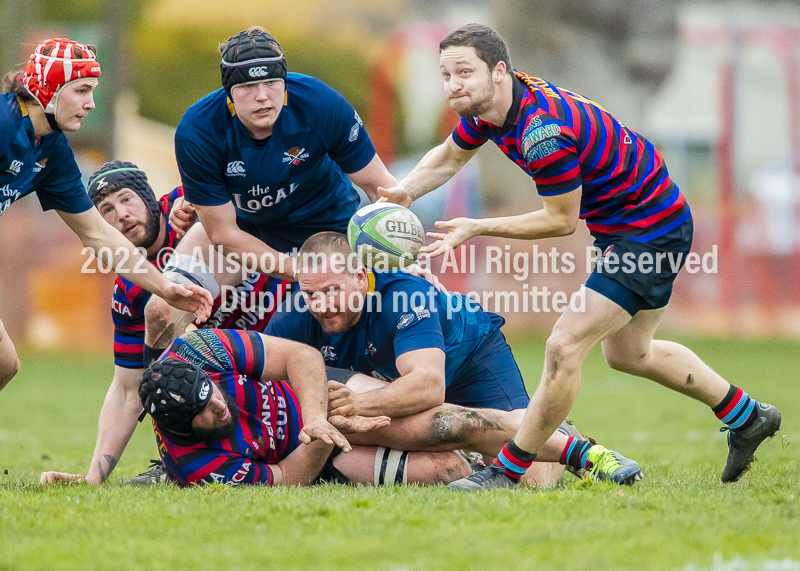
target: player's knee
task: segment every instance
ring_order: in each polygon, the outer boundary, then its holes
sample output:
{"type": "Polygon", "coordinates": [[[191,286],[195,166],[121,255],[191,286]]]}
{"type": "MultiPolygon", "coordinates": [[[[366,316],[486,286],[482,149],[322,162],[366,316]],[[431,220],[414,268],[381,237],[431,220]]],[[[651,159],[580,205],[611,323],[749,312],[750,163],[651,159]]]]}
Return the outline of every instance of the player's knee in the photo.
{"type": "Polygon", "coordinates": [[[546,344],[545,357],[547,366],[554,374],[559,368],[574,367],[577,363],[579,351],[576,343],[571,337],[560,332],[554,331],[547,340],[546,344]]]}
{"type": "Polygon", "coordinates": [[[640,369],[640,365],[643,361],[646,355],[644,355],[626,350],[621,350],[611,346],[604,345],[602,348],[604,357],[609,367],[617,371],[627,373],[634,373],[640,369]]]}
{"type": "Polygon", "coordinates": [[[152,295],[145,308],[145,325],[148,337],[152,338],[157,337],[163,333],[169,324],[170,318],[170,309],[168,304],[163,299],[152,295]]]}
{"type": "Polygon", "coordinates": [[[464,411],[442,410],[435,413],[430,428],[428,436],[431,446],[452,445],[463,445],[470,437],[480,424],[479,412],[475,411],[464,411]]]}
{"type": "Polygon", "coordinates": [[[447,484],[453,481],[469,476],[471,472],[469,464],[458,452],[452,451],[445,452],[411,453],[406,482],[422,485],[433,485],[441,483],[447,484]]]}

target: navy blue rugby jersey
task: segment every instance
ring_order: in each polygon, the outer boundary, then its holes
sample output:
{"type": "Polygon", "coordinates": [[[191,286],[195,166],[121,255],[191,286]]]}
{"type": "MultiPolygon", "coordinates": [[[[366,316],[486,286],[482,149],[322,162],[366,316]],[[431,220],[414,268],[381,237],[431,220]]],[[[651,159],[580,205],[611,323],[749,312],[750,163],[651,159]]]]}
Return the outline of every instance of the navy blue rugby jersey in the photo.
{"type": "Polygon", "coordinates": [[[235,109],[222,88],[201,99],[186,111],[176,131],[176,156],[187,200],[196,205],[215,206],[233,202],[239,227],[277,249],[287,251],[320,230],[342,230],[359,205],[358,195],[345,173],[354,173],[366,167],[375,156],[375,149],[356,111],[341,95],[316,78],[289,72],[286,82],[286,101],[280,113],[271,136],[263,140],[253,140],[235,113],[235,109]]]}
{"type": "Polygon", "coordinates": [[[326,365],[370,374],[377,373],[382,378],[390,381],[401,377],[395,363],[396,358],[404,353],[423,348],[438,348],[446,352],[445,375],[448,389],[454,388],[472,371],[471,358],[478,355],[488,338],[501,327],[504,321],[500,316],[483,310],[477,302],[455,293],[442,293],[424,279],[401,272],[376,272],[369,273],[369,292],[360,318],[354,327],[341,335],[332,335],[325,333],[309,311],[301,292],[297,292],[279,307],[265,330],[265,334],[297,341],[314,347],[321,351],[326,365]]]}
{"type": "Polygon", "coordinates": [[[0,215],[15,201],[35,191],[43,210],[57,210],[73,214],[82,213],[93,207],[81,179],[81,174],[64,132],[52,132],[37,139],[25,103],[20,101],[12,94],[3,94],[0,100],[0,215]]]}

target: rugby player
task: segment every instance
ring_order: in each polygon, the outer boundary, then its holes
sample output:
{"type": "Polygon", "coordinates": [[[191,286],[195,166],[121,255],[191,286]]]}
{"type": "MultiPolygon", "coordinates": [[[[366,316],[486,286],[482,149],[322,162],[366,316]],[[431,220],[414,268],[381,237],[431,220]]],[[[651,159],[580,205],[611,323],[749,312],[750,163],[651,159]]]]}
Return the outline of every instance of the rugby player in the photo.
{"type": "MultiPolygon", "coordinates": [[[[518,428],[529,400],[520,371],[502,332],[503,317],[483,310],[477,302],[458,294],[442,292],[423,279],[400,272],[371,272],[359,263],[343,234],[327,231],[310,237],[299,251],[297,263],[299,291],[276,311],[265,332],[271,335],[305,343],[320,350],[327,365],[338,370],[337,379],[330,382],[329,415],[388,416],[393,420],[390,426],[356,437],[355,443],[381,445],[410,450],[441,450],[466,449],[494,459],[518,428]],[[386,383],[363,377],[359,372],[392,382],[386,383]]],[[[546,486],[559,478],[565,465],[578,474],[593,467],[593,477],[630,485],[642,477],[638,463],[588,440],[566,424],[552,434],[543,453],[539,464],[526,474],[526,481],[546,486]]]]}
{"type": "MultiPolygon", "coordinates": [[[[316,78],[289,72],[280,44],[262,27],[254,27],[235,35],[220,45],[222,88],[204,97],[186,111],[176,131],[176,155],[187,202],[195,208],[213,244],[222,246],[226,254],[256,253],[264,272],[287,279],[294,278],[294,261],[287,253],[300,246],[310,235],[323,230],[344,231],[360,200],[350,181],[360,187],[373,202],[377,197],[377,186],[393,186],[397,182],[380,160],[356,110],[339,94],[316,78]]],[[[181,201],[172,222],[181,229],[186,218],[192,219],[191,207],[181,201]]]]}
{"type": "MultiPolygon", "coordinates": [[[[225,256],[243,261],[246,255],[255,255],[262,273],[289,280],[294,280],[294,259],[286,254],[298,248],[310,235],[323,230],[344,231],[360,200],[351,183],[359,185],[373,202],[377,197],[377,187],[397,184],[379,158],[355,109],[339,94],[316,78],[289,72],[280,44],[264,28],[254,27],[237,34],[220,45],[222,88],[204,97],[186,111],[176,131],[175,148],[185,196],[177,200],[170,219],[180,235],[199,215],[212,244],[222,247],[225,256]]],[[[146,344],[161,352],[180,333],[188,318],[153,298],[147,308],[146,344]]]]}
{"type": "MultiPolygon", "coordinates": [[[[55,210],[81,241],[84,247],[102,258],[107,251],[111,259],[105,259],[117,273],[123,274],[139,286],[164,298],[168,303],[207,319],[212,299],[209,293],[195,285],[180,285],[165,279],[157,269],[146,262],[128,239],[104,221],[94,208],[81,181],[81,174],[64,132],[79,130],[82,121],[95,106],[93,96],[101,72],[93,48],[68,39],[55,38],[46,40],[36,48],[23,72],[9,72],[4,79],[4,91],[0,112],[0,214],[21,197],[35,192],[44,210],[55,210]]],[[[0,390],[18,373],[20,364],[14,346],[0,321],[0,390]]]]}
{"type": "Polygon", "coordinates": [[[436,224],[441,232],[431,234],[437,241],[421,250],[435,256],[478,235],[531,240],[573,234],[579,218],[585,220],[602,255],[585,285],[585,312],[567,310],[558,320],[548,340],[542,377],[516,437],[507,445],[494,465],[451,487],[466,490],[513,484],[506,476],[528,467],[576,400],[581,380],[581,364],[592,347],[600,342],[606,361],[613,369],[646,378],[707,404],[728,430],[729,455],[720,480],[734,482],[749,468],[756,448],[780,429],[781,415],[774,406],[757,402],[741,389],[728,383],[689,349],[674,342],[652,339],[672,293],[672,285],[691,248],[693,229],[691,212],[683,194],[669,177],[663,158],[651,143],[619,121],[598,104],[579,95],[511,68],[506,44],[497,32],[480,24],[469,24],[449,34],[440,44],[440,66],[449,106],[461,116],[461,122],[445,142],[431,150],[396,187],[378,190],[388,200],[406,205],[443,184],[474,156],[480,146],[490,139],[534,180],[544,208],[516,216],[486,219],[459,218],[436,224]],[[634,261],[622,270],[621,259],[634,261]]]}
{"type": "MultiPolygon", "coordinates": [[[[168,221],[168,214],[176,198],[184,195],[181,186],[157,200],[144,171],[130,162],[110,161],[98,168],[90,177],[88,187],[89,197],[105,220],[129,239],[135,246],[146,250],[148,260],[173,279],[190,277],[211,292],[219,291],[219,284],[214,282],[216,275],[175,274],[181,270],[170,258],[174,251],[176,259],[191,256],[195,245],[197,256],[207,251],[208,239],[204,234],[202,224],[196,224],[184,238],[179,240],[175,230],[168,221]]],[[[112,297],[112,315],[114,323],[114,376],[100,413],[97,443],[86,477],[88,483],[101,484],[111,475],[136,427],[136,420],[141,411],[138,390],[148,353],[145,346],[145,308],[151,294],[118,275],[112,297]]],[[[230,289],[226,298],[219,294],[215,297],[210,318],[201,325],[207,327],[263,330],[273,313],[253,304],[246,312],[243,304],[232,303],[230,289]]],[[[254,294],[264,293],[274,299],[273,308],[281,302],[290,283],[255,272],[246,279],[246,289],[254,294]]],[[[163,471],[157,466],[134,479],[135,483],[154,483],[163,477],[163,471]]],[[[188,269],[204,267],[196,261],[184,264],[188,269]]]]}
{"type": "MultiPolygon", "coordinates": [[[[455,452],[426,453],[397,451],[370,447],[352,447],[331,422],[344,431],[363,431],[386,425],[390,420],[385,417],[328,417],[325,367],[318,351],[300,344],[255,333],[229,330],[201,329],[184,334],[171,345],[168,352],[146,370],[139,389],[142,405],[152,418],[160,455],[170,480],[181,486],[215,482],[230,485],[308,485],[320,480],[339,483],[382,484],[408,483],[429,484],[449,481],[469,473],[469,464],[455,452]]],[[[81,480],[81,475],[55,473],[42,476],[44,481],[81,480]]]]}

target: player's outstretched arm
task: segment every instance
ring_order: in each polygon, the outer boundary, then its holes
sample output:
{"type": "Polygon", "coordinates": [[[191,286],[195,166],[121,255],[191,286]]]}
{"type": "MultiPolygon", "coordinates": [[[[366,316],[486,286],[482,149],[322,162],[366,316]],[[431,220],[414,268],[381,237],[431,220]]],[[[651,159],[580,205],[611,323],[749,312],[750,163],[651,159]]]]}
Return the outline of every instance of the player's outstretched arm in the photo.
{"type": "Polygon", "coordinates": [[[327,419],[327,379],[325,366],[321,354],[315,348],[296,342],[261,334],[265,355],[270,355],[265,361],[262,380],[276,380],[287,379],[298,399],[302,413],[304,426],[299,435],[300,441],[306,444],[318,439],[329,445],[335,444],[347,452],[351,449],[349,442],[327,419]]]}
{"type": "Polygon", "coordinates": [[[454,249],[471,238],[479,235],[528,240],[569,235],[575,231],[580,213],[581,187],[575,190],[561,195],[543,197],[543,208],[532,212],[514,216],[480,219],[458,218],[447,221],[437,221],[434,225],[443,232],[428,232],[427,236],[434,238],[434,242],[419,249],[421,253],[427,253],[431,258],[445,253],[449,249],[454,249]]]}
{"type": "Polygon", "coordinates": [[[440,186],[446,182],[468,162],[476,153],[478,149],[467,151],[457,146],[451,136],[443,143],[432,149],[425,155],[408,175],[395,186],[390,188],[382,187],[378,188],[379,195],[388,201],[407,207],[415,200],[440,186]]]}
{"type": "MultiPolygon", "coordinates": [[[[236,223],[236,211],[232,203],[228,203],[218,206],[194,206],[212,244],[216,246],[221,246],[226,258],[238,264],[241,272],[244,265],[250,268],[242,272],[242,281],[255,269],[274,277],[294,281],[295,265],[292,257],[277,251],[270,247],[260,240],[240,230],[236,223]]],[[[231,267],[231,263],[226,262],[226,267],[231,267]]]]}
{"type": "Polygon", "coordinates": [[[143,256],[126,237],[105,221],[94,207],[82,213],[76,214],[57,211],[60,216],[80,239],[84,247],[113,268],[116,273],[145,289],[161,297],[176,308],[195,313],[201,322],[209,317],[213,300],[209,292],[197,286],[176,284],[168,280],[151,264],[143,256]]]}
{"type": "Polygon", "coordinates": [[[343,384],[329,381],[330,388],[328,410],[330,416],[341,415],[345,416],[358,415],[373,417],[383,415],[393,418],[408,416],[443,404],[445,393],[445,352],[437,348],[425,348],[406,352],[396,358],[396,366],[401,377],[379,389],[357,394],[349,389],[343,384]]]}
{"type": "Polygon", "coordinates": [[[100,413],[98,425],[98,435],[91,463],[85,481],[94,484],[102,484],[108,479],[122,455],[138,423],[138,417],[143,409],[138,394],[138,389],[143,373],[143,369],[129,369],[115,365],[115,374],[100,413]]]}
{"type": "Polygon", "coordinates": [[[131,369],[115,366],[115,374],[100,413],[97,442],[89,469],[86,476],[61,472],[44,472],[39,480],[43,484],[52,484],[58,481],[85,481],[92,484],[102,484],[108,479],[118,462],[137,424],[137,419],[142,409],[138,394],[138,387],[144,369],[131,369]]]}
{"type": "Polygon", "coordinates": [[[376,154],[368,165],[359,171],[352,173],[347,173],[352,182],[364,191],[371,202],[376,202],[380,197],[378,190],[379,187],[390,188],[397,185],[397,181],[394,176],[390,173],[378,155],[376,154]]]}

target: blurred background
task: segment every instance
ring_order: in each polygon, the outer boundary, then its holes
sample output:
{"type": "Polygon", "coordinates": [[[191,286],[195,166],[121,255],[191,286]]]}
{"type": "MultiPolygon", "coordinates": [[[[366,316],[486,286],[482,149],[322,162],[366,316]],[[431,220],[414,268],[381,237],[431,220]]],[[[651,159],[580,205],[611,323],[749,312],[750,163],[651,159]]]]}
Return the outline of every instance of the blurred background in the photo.
{"type": "MultiPolygon", "coordinates": [[[[377,0],[230,2],[195,0],[3,0],[0,16],[0,59],[4,72],[22,64],[42,38],[61,36],[96,45],[103,75],[96,93],[97,108],[70,138],[85,177],[104,161],[114,158],[134,162],[146,171],[158,195],[180,184],[173,152],[173,132],[184,111],[199,98],[220,86],[218,43],[255,24],[267,27],[283,45],[290,70],[317,76],[344,95],[362,116],[381,157],[399,178],[427,151],[447,137],[457,119],[446,107],[438,67],[438,42],[448,31],[473,20],[493,26],[508,40],[513,66],[596,100],[629,127],[653,141],[663,153],[671,174],[691,204],[695,222],[694,251],[702,256],[716,252],[715,272],[681,273],[662,330],[729,336],[800,337],[800,3],[651,0],[377,0]]],[[[31,195],[5,213],[0,226],[0,315],[15,342],[45,347],[110,350],[112,329],[110,315],[112,275],[80,273],[89,256],[81,254],[80,242],[52,212],[45,214],[31,195]]],[[[533,182],[490,143],[446,186],[412,206],[427,227],[440,218],[519,214],[541,207],[533,182]]],[[[475,273],[457,273],[451,264],[440,276],[450,288],[463,292],[503,291],[524,294],[532,287],[572,293],[586,280],[586,248],[592,242],[583,223],[574,236],[538,243],[539,251],[573,252],[576,272],[541,271],[534,274],[485,272],[484,246],[507,244],[490,240],[476,241],[475,273]]],[[[511,328],[548,330],[558,313],[523,311],[492,303],[487,308],[505,315],[511,328]]],[[[525,253],[531,262],[532,242],[510,242],[509,255],[525,253]]]]}

